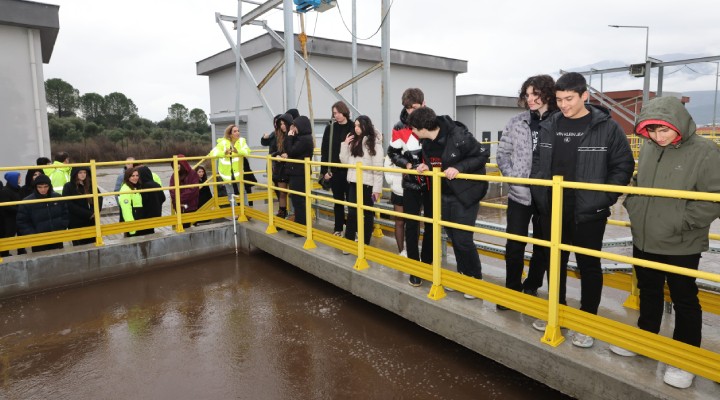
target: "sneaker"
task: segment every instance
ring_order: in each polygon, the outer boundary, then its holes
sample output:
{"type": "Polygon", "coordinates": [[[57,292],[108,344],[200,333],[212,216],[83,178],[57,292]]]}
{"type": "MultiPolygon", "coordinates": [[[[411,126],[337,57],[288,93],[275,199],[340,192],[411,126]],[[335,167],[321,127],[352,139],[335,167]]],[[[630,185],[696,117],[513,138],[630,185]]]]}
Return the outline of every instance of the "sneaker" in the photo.
{"type": "Polygon", "coordinates": [[[501,311],[505,311],[511,309],[509,308],[499,304],[496,305],[497,310],[501,311]]]}
{"type": "Polygon", "coordinates": [[[348,255],[351,253],[345,250],[342,250],[342,254],[344,255],[348,255]]]}
{"type": "Polygon", "coordinates": [[[444,287],[445,290],[449,292],[455,292],[455,289],[453,289],[449,287],[444,287]]]}
{"type": "Polygon", "coordinates": [[[470,300],[476,299],[476,297],[472,295],[466,293],[462,295],[465,297],[463,298],[470,300]]]}
{"type": "Polygon", "coordinates": [[[332,234],[335,236],[339,237],[343,237],[343,232],[341,231],[336,231],[332,234]]]}
{"type": "Polygon", "coordinates": [[[538,296],[538,292],[537,289],[523,289],[523,293],[536,297],[538,296]]]}
{"type": "Polygon", "coordinates": [[[594,343],[594,339],[590,336],[577,332],[573,335],[572,344],[578,347],[584,348],[588,348],[592,347],[594,343]]]}
{"type": "Polygon", "coordinates": [[[625,357],[633,357],[637,355],[637,353],[631,351],[617,346],[612,346],[612,344],[609,348],[612,353],[625,357]]]}
{"type": "Polygon", "coordinates": [[[663,379],[665,383],[676,388],[683,389],[687,388],[691,385],[695,375],[682,369],[678,368],[668,365],[663,379]]]}
{"type": "Polygon", "coordinates": [[[422,279],[418,277],[411,275],[410,274],[409,280],[409,284],[414,287],[418,287],[422,285],[422,279]]]}
{"type": "Polygon", "coordinates": [[[539,319],[536,319],[533,323],[532,325],[534,329],[544,332],[546,329],[547,325],[547,321],[539,319]]]}
{"type": "Polygon", "coordinates": [[[402,250],[399,254],[402,258],[403,257],[407,258],[407,252],[406,250],[402,250]]]}

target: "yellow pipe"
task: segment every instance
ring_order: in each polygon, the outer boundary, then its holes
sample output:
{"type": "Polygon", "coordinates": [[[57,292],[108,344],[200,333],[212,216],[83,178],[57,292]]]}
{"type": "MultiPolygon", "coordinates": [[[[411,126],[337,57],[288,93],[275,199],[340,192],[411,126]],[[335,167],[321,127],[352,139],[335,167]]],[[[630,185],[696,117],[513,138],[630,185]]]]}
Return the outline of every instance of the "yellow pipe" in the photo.
{"type": "Polygon", "coordinates": [[[175,204],[174,204],[176,219],[176,231],[179,233],[184,232],[184,228],[182,222],[182,211],[180,194],[179,179],[179,167],[178,158],[174,154],[172,164],[173,162],[173,169],[174,183],[173,189],[175,193],[175,204]]]}
{"type": "Polygon", "coordinates": [[[565,340],[561,333],[559,321],[559,303],[561,250],[560,245],[562,234],[562,224],[561,222],[563,201],[562,192],[562,176],[554,176],[552,182],[551,232],[550,261],[548,274],[549,278],[548,309],[547,326],[541,342],[556,347],[558,346],[565,340]]]}
{"type": "Polygon", "coordinates": [[[99,191],[98,190],[96,176],[97,178],[97,171],[96,167],[95,160],[90,160],[90,168],[92,185],[93,207],[93,211],[95,230],[95,241],[96,246],[103,246],[102,230],[100,217],[99,202],[101,198],[98,195],[99,191]]]}

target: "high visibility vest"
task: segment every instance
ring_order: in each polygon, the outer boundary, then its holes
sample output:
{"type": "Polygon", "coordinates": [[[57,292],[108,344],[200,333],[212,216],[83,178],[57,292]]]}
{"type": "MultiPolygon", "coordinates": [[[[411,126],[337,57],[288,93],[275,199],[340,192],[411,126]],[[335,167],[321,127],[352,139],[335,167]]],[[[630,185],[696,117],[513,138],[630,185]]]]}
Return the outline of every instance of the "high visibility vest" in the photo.
{"type": "MultiPolygon", "coordinates": [[[[223,180],[228,181],[232,180],[233,178],[240,179],[239,174],[241,167],[241,158],[250,154],[251,150],[247,144],[245,139],[241,137],[235,142],[234,147],[238,151],[231,156],[228,156],[218,159],[218,174],[223,180]]],[[[217,139],[217,144],[209,155],[213,157],[225,155],[226,151],[233,148],[233,145],[230,140],[223,138],[217,139]]]]}
{"type": "Polygon", "coordinates": [[[120,194],[118,197],[119,204],[123,217],[123,221],[134,221],[133,208],[141,208],[143,207],[141,194],[135,191],[125,184],[123,184],[120,190],[120,194]]]}
{"type": "MultiPolygon", "coordinates": [[[[63,191],[64,184],[70,181],[71,167],[63,167],[61,168],[46,168],[42,171],[50,178],[52,187],[54,192],[61,194],[63,191]]],[[[66,164],[56,161],[52,165],[64,165],[66,164]]]]}

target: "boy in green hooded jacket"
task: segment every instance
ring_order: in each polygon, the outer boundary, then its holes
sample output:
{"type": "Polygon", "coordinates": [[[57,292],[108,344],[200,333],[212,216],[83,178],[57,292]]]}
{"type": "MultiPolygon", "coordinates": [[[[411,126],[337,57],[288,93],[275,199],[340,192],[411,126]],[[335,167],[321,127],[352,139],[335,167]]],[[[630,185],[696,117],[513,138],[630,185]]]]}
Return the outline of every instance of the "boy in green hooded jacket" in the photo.
{"type": "MultiPolygon", "coordinates": [[[[648,102],[642,109],[635,128],[636,134],[646,139],[639,154],[638,172],[634,180],[636,186],[641,187],[720,193],[720,149],[714,142],[696,134],[696,125],[680,100],[673,97],[659,97],[648,102]]],[[[709,248],[708,236],[711,223],[720,216],[720,203],[664,197],[629,195],[624,203],[630,219],[633,242],[633,257],[663,263],[694,270],[698,270],[701,253],[709,248]]],[[[673,339],[699,347],[701,342],[702,315],[695,278],[643,267],[635,266],[640,294],[640,313],[637,324],[639,328],[655,333],[659,332],[663,313],[664,287],[666,279],[676,315],[673,339]]],[[[675,387],[686,388],[690,386],[694,377],[692,373],[668,365],[663,382],[675,387]]],[[[611,345],[611,351],[622,356],[634,356],[633,352],[611,345]]]]}

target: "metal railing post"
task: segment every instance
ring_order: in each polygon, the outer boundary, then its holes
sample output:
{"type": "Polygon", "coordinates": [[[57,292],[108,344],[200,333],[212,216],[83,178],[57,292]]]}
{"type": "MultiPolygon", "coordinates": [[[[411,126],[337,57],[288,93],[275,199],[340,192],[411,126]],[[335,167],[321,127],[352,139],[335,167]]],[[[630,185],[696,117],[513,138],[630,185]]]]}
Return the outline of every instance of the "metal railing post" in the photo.
{"type": "Polygon", "coordinates": [[[623,306],[632,309],[639,310],[639,290],[637,284],[637,280],[636,271],[634,266],[632,270],[631,283],[631,287],[629,296],[623,304],[623,306]]]}
{"type": "Polygon", "coordinates": [[[313,218],[311,218],[312,208],[311,200],[312,186],[310,157],[304,157],[304,181],[305,211],[306,240],[303,246],[304,249],[311,249],[317,247],[313,240],[312,227],[313,227],[312,222],[313,218]]]}
{"type": "Polygon", "coordinates": [[[563,188],[562,189],[563,176],[553,176],[552,181],[551,231],[550,238],[550,254],[549,273],[548,316],[546,329],[541,342],[556,347],[560,345],[565,339],[562,334],[559,323],[559,298],[561,251],[559,247],[561,242],[562,232],[563,188]]]}
{"type": "Polygon", "coordinates": [[[354,267],[357,270],[363,270],[369,268],[369,265],[365,257],[365,250],[364,237],[365,233],[364,224],[364,212],[363,208],[364,203],[363,176],[362,163],[358,162],[355,167],[356,169],[356,210],[357,218],[356,231],[358,254],[354,267]]]}
{"type": "Polygon", "coordinates": [[[182,222],[182,213],[179,183],[179,168],[177,155],[173,155],[173,168],[174,184],[173,189],[175,193],[175,204],[174,204],[176,216],[176,233],[184,232],[184,228],[182,222]]]}
{"type": "MultiPolygon", "coordinates": [[[[211,162],[211,168],[213,180],[214,181],[210,183],[218,183],[217,159],[212,157],[211,162]]],[[[213,196],[215,207],[215,209],[219,208],[218,189],[218,185],[216,184],[212,186],[213,196]]]]}
{"type": "MultiPolygon", "coordinates": [[[[440,223],[442,219],[441,216],[441,169],[438,167],[434,167],[432,173],[431,181],[432,211],[432,231],[433,235],[432,250],[432,269],[433,273],[431,290],[428,297],[434,300],[439,300],[446,296],[445,290],[442,285],[442,279],[441,274],[442,268],[441,264],[442,248],[441,227],[440,223]]],[[[426,232],[428,228],[426,224],[425,228],[426,232]]]]}
{"type": "Polygon", "coordinates": [[[265,233],[272,234],[278,233],[274,223],[275,218],[273,205],[274,203],[274,189],[272,167],[272,163],[271,156],[269,153],[266,157],[267,183],[267,199],[268,205],[267,209],[268,213],[268,226],[265,233]]]}
{"type": "Polygon", "coordinates": [[[239,162],[239,167],[238,180],[239,178],[238,186],[238,190],[240,202],[240,210],[239,215],[237,219],[238,222],[248,222],[245,212],[246,195],[245,190],[245,182],[244,159],[245,156],[242,156],[239,162]]]}
{"type": "Polygon", "coordinates": [[[102,246],[103,244],[102,232],[100,216],[99,204],[99,193],[97,185],[97,174],[96,163],[94,159],[90,161],[90,165],[92,181],[92,192],[94,205],[93,206],[94,217],[95,226],[96,246],[102,246]]]}

